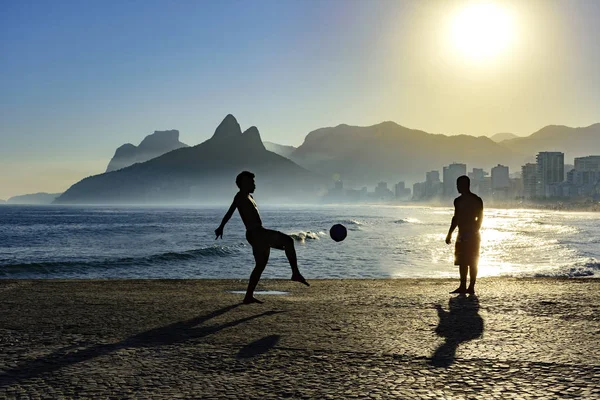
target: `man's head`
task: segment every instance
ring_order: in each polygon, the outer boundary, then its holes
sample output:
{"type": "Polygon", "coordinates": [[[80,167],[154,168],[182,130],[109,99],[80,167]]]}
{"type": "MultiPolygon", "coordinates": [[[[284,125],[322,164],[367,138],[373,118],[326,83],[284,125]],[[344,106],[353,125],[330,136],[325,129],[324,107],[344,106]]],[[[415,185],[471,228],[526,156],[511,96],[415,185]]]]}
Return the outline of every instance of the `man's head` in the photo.
{"type": "Polygon", "coordinates": [[[256,187],[254,180],[255,176],[254,174],[248,171],[243,171],[237,175],[236,180],[236,184],[240,190],[249,193],[253,193],[256,187]]]}
{"type": "Polygon", "coordinates": [[[457,188],[458,192],[462,194],[469,193],[470,191],[470,180],[468,176],[462,175],[457,180],[457,188]]]}

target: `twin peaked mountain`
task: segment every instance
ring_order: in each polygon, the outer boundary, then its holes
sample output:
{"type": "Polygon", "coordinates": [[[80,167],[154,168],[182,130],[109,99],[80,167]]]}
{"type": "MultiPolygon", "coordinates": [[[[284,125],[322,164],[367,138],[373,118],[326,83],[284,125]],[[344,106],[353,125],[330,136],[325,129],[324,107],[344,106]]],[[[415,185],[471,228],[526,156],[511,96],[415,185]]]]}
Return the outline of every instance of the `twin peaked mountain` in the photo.
{"type": "Polygon", "coordinates": [[[197,146],[179,148],[145,162],[137,163],[121,169],[86,178],[71,187],[57,199],[55,203],[122,203],[156,203],[221,202],[226,198],[232,198],[236,190],[235,177],[241,170],[249,170],[256,174],[257,192],[264,198],[282,202],[314,200],[314,195],[325,182],[317,175],[304,169],[288,159],[266,150],[256,127],[251,127],[242,133],[239,123],[232,115],[228,115],[220,124],[211,138],[197,146]]]}

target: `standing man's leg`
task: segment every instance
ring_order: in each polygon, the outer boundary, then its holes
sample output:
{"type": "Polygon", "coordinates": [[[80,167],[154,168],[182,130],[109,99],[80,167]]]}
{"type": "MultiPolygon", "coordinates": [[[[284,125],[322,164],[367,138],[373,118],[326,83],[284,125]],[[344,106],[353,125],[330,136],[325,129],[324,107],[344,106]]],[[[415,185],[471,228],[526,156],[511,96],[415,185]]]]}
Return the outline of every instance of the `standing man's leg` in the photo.
{"type": "Polygon", "coordinates": [[[475,294],[474,287],[475,286],[478,272],[478,263],[480,255],[480,237],[478,233],[474,238],[473,244],[472,255],[470,262],[470,270],[469,268],[470,282],[467,291],[468,294],[475,294]]]}
{"type": "Polygon", "coordinates": [[[478,272],[478,261],[473,261],[475,262],[472,262],[469,268],[470,281],[469,286],[467,290],[467,293],[471,294],[475,294],[474,287],[475,285],[478,272]]]}
{"type": "Polygon", "coordinates": [[[468,270],[469,272],[469,266],[466,264],[460,264],[459,266],[460,282],[459,288],[449,293],[465,293],[467,289],[466,285],[468,270]]]}
{"type": "Polygon", "coordinates": [[[460,236],[457,239],[455,246],[455,265],[459,265],[460,283],[459,287],[450,293],[454,294],[458,293],[461,294],[466,292],[466,283],[469,267],[465,260],[465,243],[460,236]]]}
{"type": "Polygon", "coordinates": [[[244,300],[244,304],[259,303],[263,302],[254,298],[254,291],[267,264],[269,258],[270,252],[269,247],[257,248],[253,248],[253,252],[255,260],[255,267],[251,274],[246,294],[244,300]]]}

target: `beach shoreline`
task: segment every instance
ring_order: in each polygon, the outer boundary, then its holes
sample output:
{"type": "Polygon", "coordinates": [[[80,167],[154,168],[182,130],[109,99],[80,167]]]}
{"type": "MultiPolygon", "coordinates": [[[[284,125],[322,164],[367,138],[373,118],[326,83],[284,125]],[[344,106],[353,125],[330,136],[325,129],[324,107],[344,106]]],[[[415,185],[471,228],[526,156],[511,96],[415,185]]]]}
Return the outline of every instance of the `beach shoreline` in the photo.
{"type": "Polygon", "coordinates": [[[243,295],[232,291],[244,291],[247,280],[0,280],[0,397],[135,398],[477,398],[596,397],[600,392],[600,285],[600,279],[528,278],[483,278],[479,280],[477,297],[458,297],[447,294],[458,284],[456,279],[312,280],[309,288],[284,280],[263,280],[256,296],[266,301],[261,305],[240,305],[243,295]],[[276,291],[280,294],[260,295],[260,291],[276,291]]]}

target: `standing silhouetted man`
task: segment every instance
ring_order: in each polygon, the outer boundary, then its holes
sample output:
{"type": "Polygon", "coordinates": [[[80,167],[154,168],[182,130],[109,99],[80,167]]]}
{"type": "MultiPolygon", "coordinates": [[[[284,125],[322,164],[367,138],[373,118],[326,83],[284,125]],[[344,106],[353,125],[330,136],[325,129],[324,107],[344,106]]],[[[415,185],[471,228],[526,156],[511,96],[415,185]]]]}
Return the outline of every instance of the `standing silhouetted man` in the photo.
{"type": "Polygon", "coordinates": [[[457,226],[459,229],[455,247],[455,260],[454,264],[459,266],[460,278],[460,286],[451,293],[470,294],[474,294],[474,288],[477,276],[480,246],[480,235],[479,231],[481,227],[483,219],[483,203],[481,198],[470,191],[470,179],[464,175],[457,178],[457,190],[461,195],[454,200],[455,211],[446,240],[447,245],[451,243],[452,235],[457,226]],[[469,272],[470,280],[469,287],[466,286],[467,276],[469,272]]]}
{"type": "Polygon", "coordinates": [[[224,227],[237,208],[241,218],[246,228],[246,239],[252,247],[256,265],[251,275],[243,304],[258,303],[263,303],[254,297],[254,292],[263,271],[267,264],[270,253],[270,248],[284,250],[292,269],[292,275],[291,280],[310,286],[298,269],[297,260],[293,238],[281,232],[267,229],[263,227],[256,203],[251,194],[255,191],[256,187],[254,180],[255,175],[248,171],[243,171],[236,178],[236,184],[240,190],[235,196],[231,205],[220,225],[215,231],[216,238],[222,237],[224,227]]]}

